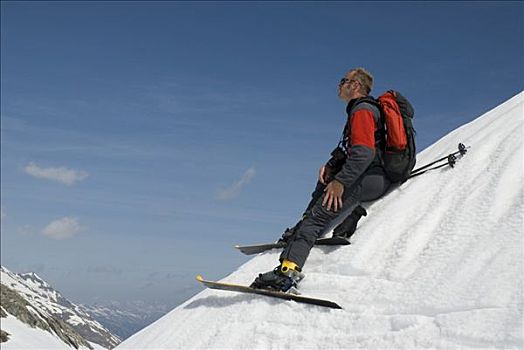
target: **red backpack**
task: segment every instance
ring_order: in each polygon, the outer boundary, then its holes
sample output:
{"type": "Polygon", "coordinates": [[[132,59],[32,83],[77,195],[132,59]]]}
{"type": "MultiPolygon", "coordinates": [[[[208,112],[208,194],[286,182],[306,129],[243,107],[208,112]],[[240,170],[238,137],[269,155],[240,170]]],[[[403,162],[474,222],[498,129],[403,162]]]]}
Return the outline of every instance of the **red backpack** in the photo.
{"type": "Polygon", "coordinates": [[[414,114],[414,110],[410,102],[398,92],[393,90],[389,90],[377,99],[385,129],[385,147],[383,150],[383,166],[386,173],[392,182],[402,182],[406,181],[414,167],[416,162],[415,132],[412,121],[414,114]]]}

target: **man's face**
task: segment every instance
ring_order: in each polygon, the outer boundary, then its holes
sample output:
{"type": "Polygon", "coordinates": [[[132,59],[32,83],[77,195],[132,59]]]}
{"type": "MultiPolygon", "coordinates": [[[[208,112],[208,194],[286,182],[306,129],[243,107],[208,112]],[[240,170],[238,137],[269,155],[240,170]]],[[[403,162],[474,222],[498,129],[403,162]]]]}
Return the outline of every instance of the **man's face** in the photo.
{"type": "Polygon", "coordinates": [[[358,81],[354,80],[354,72],[348,72],[345,76],[340,82],[338,88],[338,94],[341,99],[347,102],[359,96],[358,92],[360,85],[358,81]]]}

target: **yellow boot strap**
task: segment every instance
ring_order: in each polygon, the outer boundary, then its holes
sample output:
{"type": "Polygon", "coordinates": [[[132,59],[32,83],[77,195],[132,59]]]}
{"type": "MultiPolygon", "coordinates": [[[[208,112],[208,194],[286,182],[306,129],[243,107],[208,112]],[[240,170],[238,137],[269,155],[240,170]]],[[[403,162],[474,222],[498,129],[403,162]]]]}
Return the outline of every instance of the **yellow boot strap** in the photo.
{"type": "Polygon", "coordinates": [[[300,271],[300,269],[297,264],[293,262],[286,259],[285,258],[281,265],[281,271],[284,272],[284,273],[289,271],[290,270],[300,271]]]}

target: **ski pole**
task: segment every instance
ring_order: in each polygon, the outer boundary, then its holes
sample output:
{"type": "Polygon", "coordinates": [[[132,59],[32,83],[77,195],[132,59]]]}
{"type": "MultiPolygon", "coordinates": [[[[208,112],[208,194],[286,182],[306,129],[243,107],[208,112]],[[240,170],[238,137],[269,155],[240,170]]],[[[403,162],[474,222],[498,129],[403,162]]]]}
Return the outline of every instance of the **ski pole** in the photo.
{"type": "MultiPolygon", "coordinates": [[[[465,154],[470,147],[466,147],[463,143],[459,143],[458,147],[458,151],[454,152],[423,166],[412,171],[410,177],[413,177],[423,170],[428,168],[435,164],[445,160],[448,160],[448,163],[441,165],[444,166],[452,163],[449,160],[450,157],[454,157],[459,154],[462,156],[465,154]]],[[[437,167],[438,168],[442,166],[437,167]]]]}
{"type": "Polygon", "coordinates": [[[410,179],[419,175],[421,175],[429,171],[435,170],[449,165],[449,166],[453,168],[455,164],[457,159],[455,155],[451,154],[447,157],[448,162],[436,166],[425,170],[424,171],[420,171],[414,174],[413,173],[407,178],[410,179]]]}

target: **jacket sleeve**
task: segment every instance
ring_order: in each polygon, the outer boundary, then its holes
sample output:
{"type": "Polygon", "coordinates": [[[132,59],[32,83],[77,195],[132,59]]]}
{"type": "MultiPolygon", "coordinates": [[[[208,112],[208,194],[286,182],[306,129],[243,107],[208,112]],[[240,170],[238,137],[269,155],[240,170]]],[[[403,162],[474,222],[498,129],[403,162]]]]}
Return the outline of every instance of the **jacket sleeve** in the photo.
{"type": "Polygon", "coordinates": [[[375,156],[375,135],[376,123],[372,112],[367,109],[359,109],[350,115],[350,130],[348,150],[349,154],[340,172],[336,174],[335,179],[342,183],[346,188],[352,186],[359,177],[365,172],[372,162],[375,156]]]}

